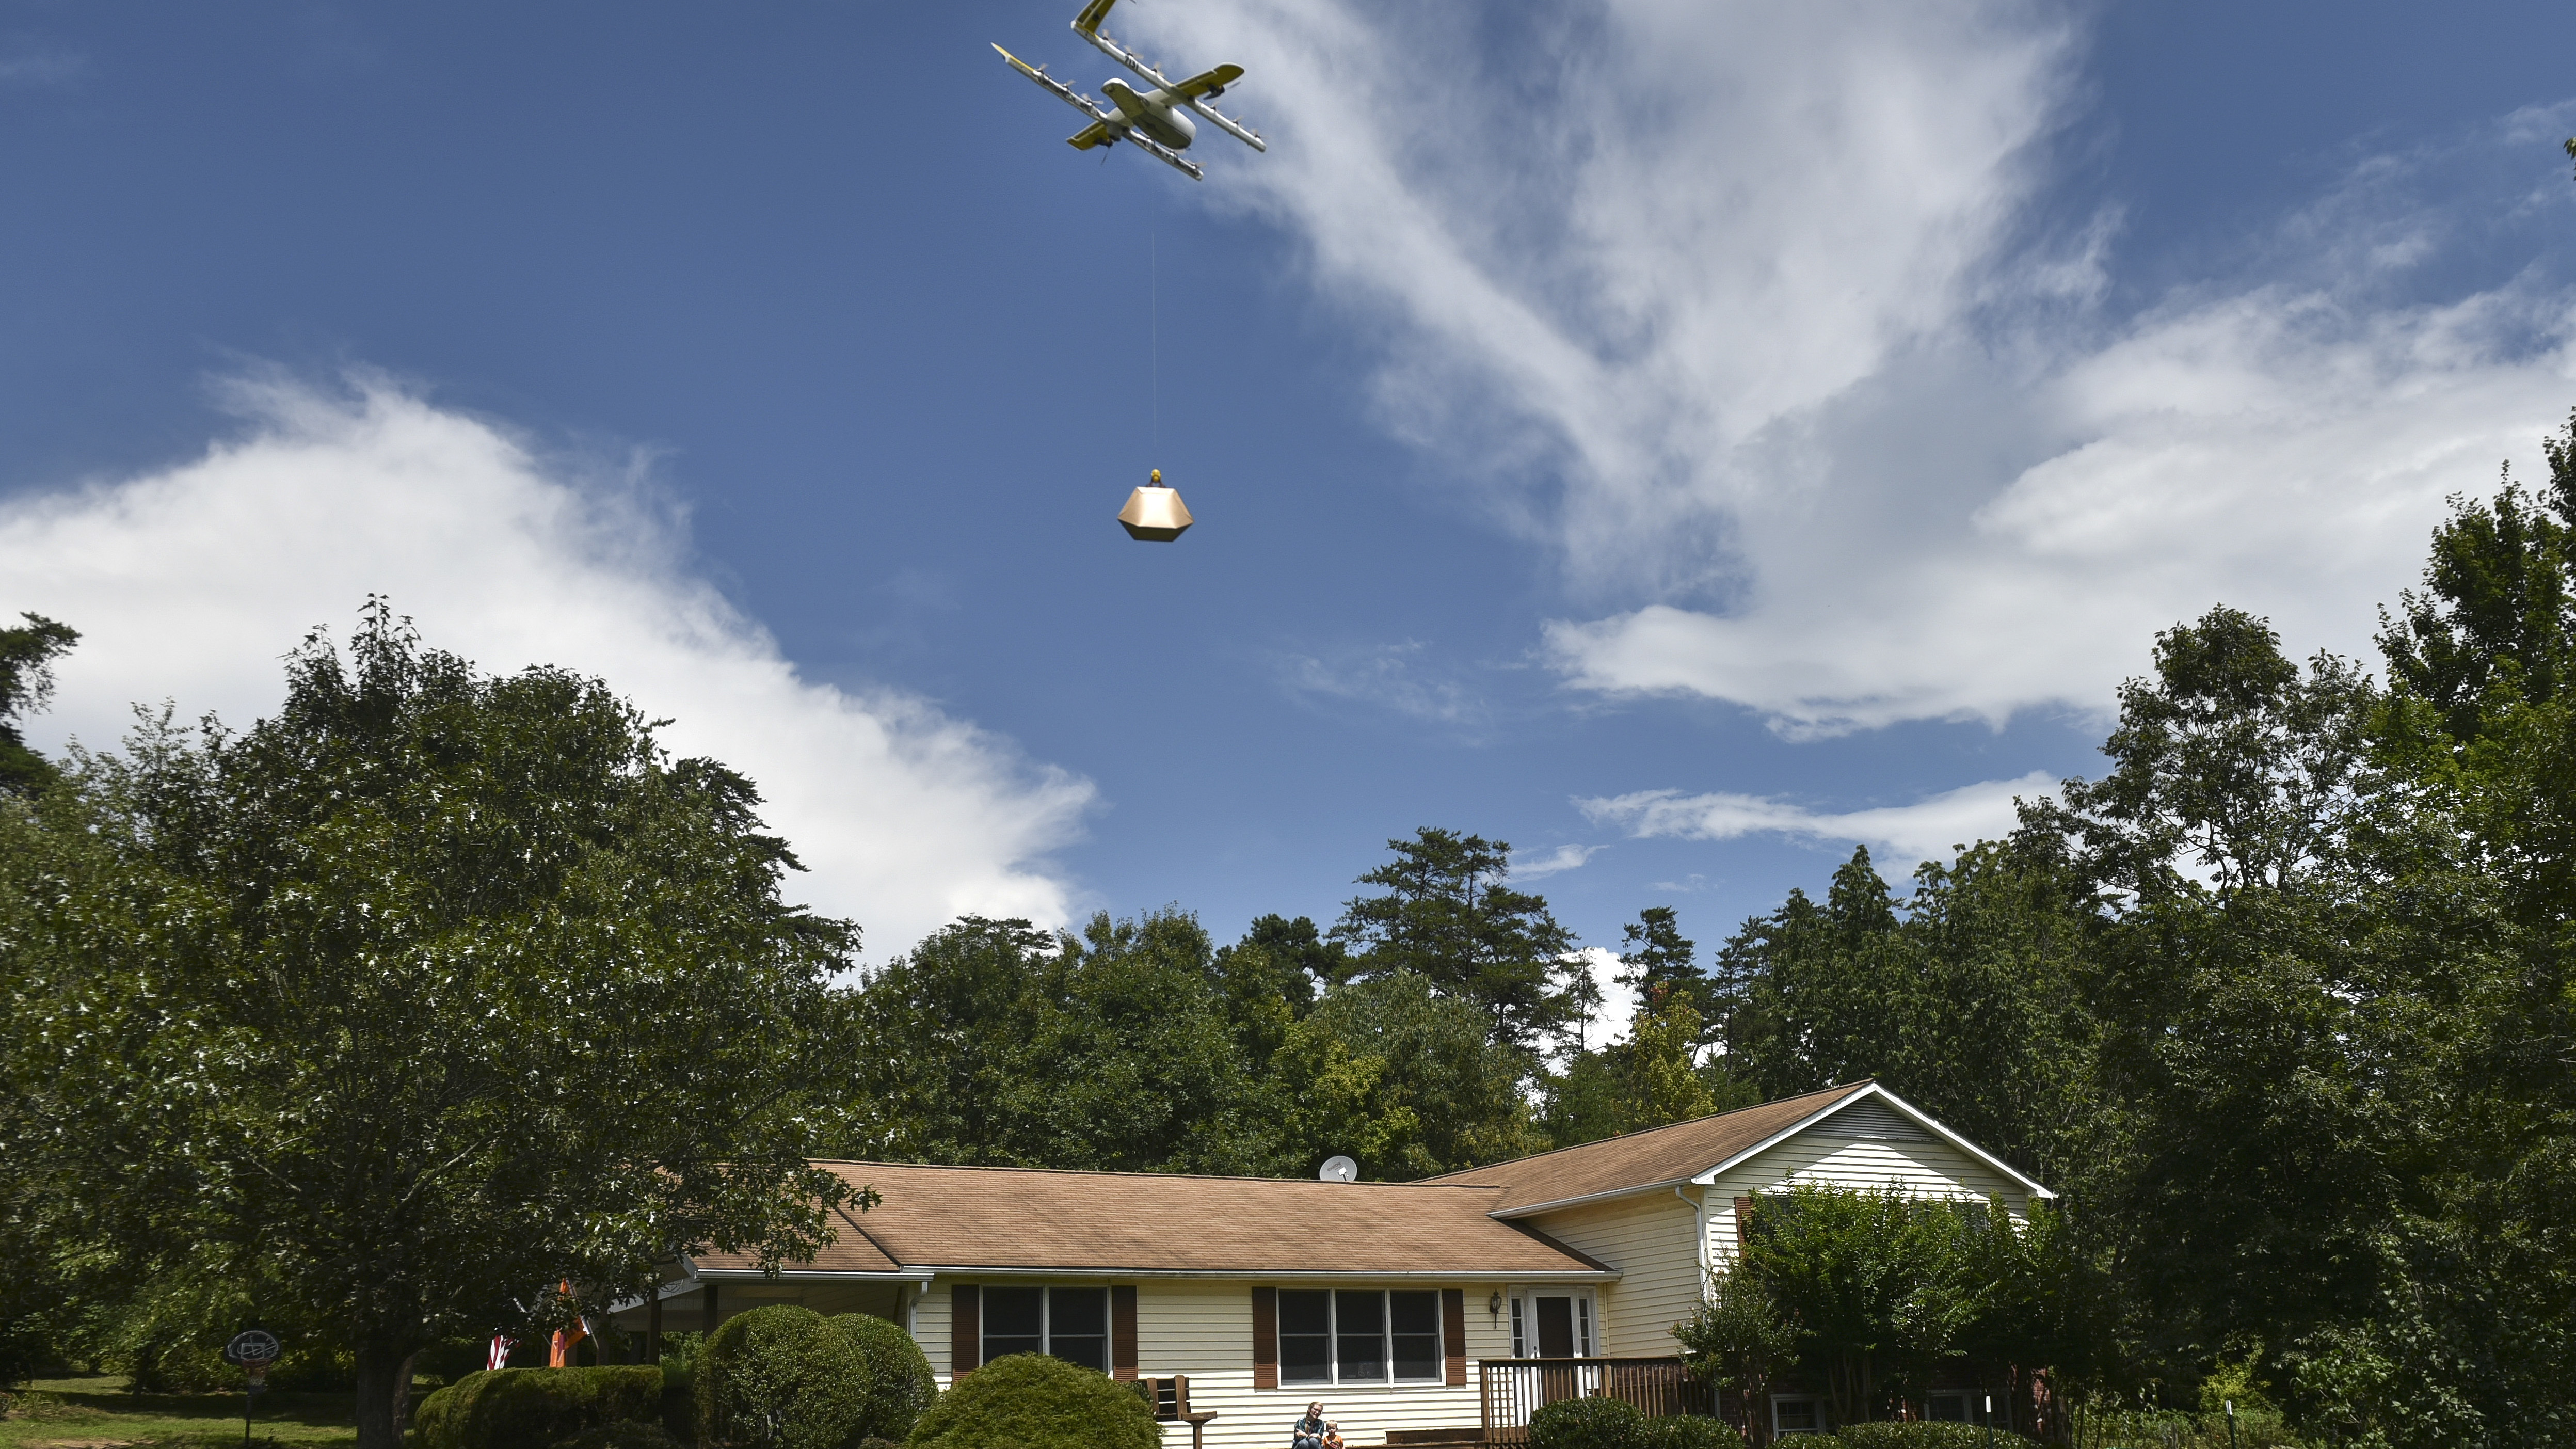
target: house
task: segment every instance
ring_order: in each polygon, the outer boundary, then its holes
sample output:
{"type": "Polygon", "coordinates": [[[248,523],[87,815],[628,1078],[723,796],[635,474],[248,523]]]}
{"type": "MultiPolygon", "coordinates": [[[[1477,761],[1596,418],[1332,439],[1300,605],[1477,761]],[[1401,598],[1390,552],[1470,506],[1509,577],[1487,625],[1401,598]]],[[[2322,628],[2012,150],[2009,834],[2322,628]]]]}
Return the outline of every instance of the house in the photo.
{"type": "MultiPolygon", "coordinates": [[[[1706,1271],[1731,1257],[1752,1198],[1797,1183],[2003,1202],[2017,1219],[2049,1191],[1871,1081],[1414,1183],[1330,1182],[848,1162],[822,1164],[882,1197],[875,1209],[845,1216],[837,1239],[811,1263],[770,1275],[739,1256],[709,1255],[690,1261],[656,1307],[621,1314],[620,1326],[696,1329],[758,1305],[793,1301],[823,1312],[865,1311],[900,1322],[920,1341],[943,1385],[1002,1353],[1045,1351],[1124,1377],[1185,1375],[1209,1445],[1277,1447],[1308,1399],[1321,1399],[1355,1446],[1509,1437],[1535,1403],[1621,1379],[1622,1393],[1685,1395],[1669,1330],[1698,1303],[1706,1271]]],[[[1820,1423],[1813,1401],[1781,1394],[1767,1415],[1785,1433],[1820,1423]]]]}

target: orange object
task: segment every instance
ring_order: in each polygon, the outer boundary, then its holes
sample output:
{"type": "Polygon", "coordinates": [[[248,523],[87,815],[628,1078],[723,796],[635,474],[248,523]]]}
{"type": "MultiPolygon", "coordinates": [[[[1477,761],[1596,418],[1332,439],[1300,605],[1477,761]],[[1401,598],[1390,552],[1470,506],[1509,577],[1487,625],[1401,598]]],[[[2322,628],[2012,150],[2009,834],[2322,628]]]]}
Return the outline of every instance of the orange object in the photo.
{"type": "MultiPolygon", "coordinates": [[[[589,1336],[585,1319],[576,1316],[569,1328],[556,1330],[550,1339],[549,1366],[557,1368],[573,1366],[573,1352],[578,1343],[589,1336]]],[[[566,1299],[571,1299],[572,1293],[568,1279],[559,1283],[559,1293],[566,1299]]]]}

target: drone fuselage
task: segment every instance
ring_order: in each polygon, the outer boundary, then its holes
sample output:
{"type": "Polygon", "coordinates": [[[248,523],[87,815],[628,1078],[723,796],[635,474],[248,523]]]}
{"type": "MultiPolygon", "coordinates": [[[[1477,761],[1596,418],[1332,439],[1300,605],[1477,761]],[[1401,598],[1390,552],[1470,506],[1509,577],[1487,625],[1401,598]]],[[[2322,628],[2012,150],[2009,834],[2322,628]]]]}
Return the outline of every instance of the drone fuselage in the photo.
{"type": "Polygon", "coordinates": [[[1140,92],[1121,78],[1111,77],[1102,87],[1128,126],[1174,151],[1186,150],[1194,140],[1195,126],[1185,108],[1161,88],[1140,92]]]}

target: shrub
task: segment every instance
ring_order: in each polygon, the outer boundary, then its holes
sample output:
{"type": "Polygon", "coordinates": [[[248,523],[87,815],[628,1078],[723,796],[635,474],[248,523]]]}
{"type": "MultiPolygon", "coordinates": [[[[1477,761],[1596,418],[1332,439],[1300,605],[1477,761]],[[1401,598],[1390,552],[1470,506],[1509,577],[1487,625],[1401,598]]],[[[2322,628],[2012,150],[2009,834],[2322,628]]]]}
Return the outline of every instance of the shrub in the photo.
{"type": "Polygon", "coordinates": [[[1529,1435],[1530,1449],[1652,1449],[1648,1421],[1639,1409],[1622,1399],[1590,1396],[1563,1399],[1544,1405],[1530,1416],[1529,1435]]]}
{"type": "Polygon", "coordinates": [[[1161,1433],[1142,1397],[1104,1375],[1048,1356],[1022,1354],[999,1357],[974,1370],[938,1398],[911,1431],[909,1449],[1161,1449],[1161,1433]]]}
{"type": "Polygon", "coordinates": [[[662,1389],[660,1370],[647,1366],[614,1367],[482,1370],[467,1374],[456,1383],[430,1394],[417,1408],[409,1443],[416,1449],[528,1449],[556,1444],[589,1430],[619,1423],[659,1425],[662,1389]]]}
{"type": "Polygon", "coordinates": [[[1747,1449],[1742,1436],[1732,1425],[1721,1419],[1703,1415],[1677,1415],[1647,1420],[1645,1425],[1646,1443],[1653,1449],[1747,1449]]]}
{"type": "MultiPolygon", "coordinates": [[[[1987,1449],[1989,1431],[1985,1427],[1956,1422],[1858,1422],[1838,1427],[1833,1433],[1849,1449],[1987,1449]]],[[[1992,1431],[1992,1442],[2000,1449],[2031,1449],[2034,1440],[1998,1427],[1992,1431]]]]}
{"type": "Polygon", "coordinates": [[[930,1401],[934,1382],[926,1359],[907,1333],[885,1320],[857,1314],[823,1316],[801,1307],[778,1305],[753,1310],[726,1321],[705,1344],[693,1374],[700,1443],[730,1449],[854,1449],[861,1439],[906,1435],[930,1401]]]}
{"type": "Polygon", "coordinates": [[[621,1422],[588,1429],[561,1443],[555,1449],[681,1449],[678,1442],[662,1425],[621,1422]]]}

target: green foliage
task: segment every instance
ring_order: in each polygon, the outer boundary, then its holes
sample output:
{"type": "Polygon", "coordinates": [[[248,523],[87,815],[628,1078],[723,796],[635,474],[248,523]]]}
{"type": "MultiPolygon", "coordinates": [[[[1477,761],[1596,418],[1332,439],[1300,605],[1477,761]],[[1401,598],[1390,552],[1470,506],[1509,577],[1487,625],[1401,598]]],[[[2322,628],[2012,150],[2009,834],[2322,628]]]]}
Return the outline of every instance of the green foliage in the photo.
{"type": "Polygon", "coordinates": [[[755,1308],[725,1321],[700,1353],[693,1388],[700,1444],[737,1449],[854,1449],[862,1439],[905,1436],[931,1400],[935,1385],[925,1356],[898,1326],[863,1314],[824,1316],[794,1305],[755,1308]]]}
{"type": "Polygon", "coordinates": [[[1278,1123],[1290,1157],[1308,1172],[1326,1156],[1346,1151],[1372,1180],[1409,1180],[1524,1155],[1547,1146],[1533,1120],[1524,1085],[1528,1062],[1523,1053],[1492,1040],[1489,1016],[1473,1002],[1441,993],[1428,978],[1406,971],[1370,975],[1329,993],[1290,1033],[1280,1053],[1273,1085],[1279,1096],[1278,1123]]]}
{"type": "Polygon", "coordinates": [[[679,1441],[660,1425],[628,1422],[619,1422],[587,1429],[562,1442],[556,1449],[680,1449],[679,1441]]]}
{"type": "Polygon", "coordinates": [[[416,1407],[408,1449],[516,1449],[556,1445],[585,1433],[620,1424],[659,1430],[662,1388],[659,1372],[647,1366],[482,1370],[434,1392],[416,1407]]]}
{"type": "Polygon", "coordinates": [[[52,660],[69,651],[80,637],[76,629],[33,613],[24,613],[24,626],[0,629],[0,794],[32,792],[56,780],[54,768],[26,745],[16,723],[27,714],[40,711],[49,703],[53,691],[52,660]]]}
{"type": "Polygon", "coordinates": [[[1848,1449],[1988,1449],[1992,1446],[2002,1446],[2006,1449],[2027,1449],[2036,1442],[2020,1434],[1961,1423],[1913,1421],[1909,1422],[1869,1421],[1840,1424],[1832,1433],[1848,1449]]]}
{"type": "Polygon", "coordinates": [[[246,1284],[356,1353],[362,1446],[390,1449],[398,1368],[422,1344],[516,1320],[527,1285],[570,1276],[592,1295],[640,1285],[674,1248],[722,1246],[790,1257],[817,1243],[847,1187],[808,1164],[841,1082],[821,1039],[838,1011],[827,978],[847,965],[854,933],[782,903],[787,847],[759,831],[753,786],[710,760],[669,761],[638,714],[600,682],[545,668],[500,679],[427,649],[379,602],[367,611],[346,660],[317,634],[291,656],[282,711],[239,734],[148,721],[122,756],[74,754],[65,787],[0,810],[0,977],[14,1008],[0,1063],[0,1152],[11,1161],[14,1210],[55,1244],[96,1244],[130,1283],[185,1269],[246,1284]]]}
{"type": "Polygon", "coordinates": [[[1097,1372],[1042,1355],[1006,1355],[982,1365],[942,1394],[917,1423],[907,1441],[911,1449],[1161,1449],[1161,1433],[1141,1395],[1097,1372]]]}
{"type": "Polygon", "coordinates": [[[1731,1425],[1720,1419],[1703,1415],[1673,1415],[1647,1420],[1643,1441],[1647,1449],[1745,1449],[1744,1437],[1731,1425]]]}
{"type": "Polygon", "coordinates": [[[1647,1420],[1640,1410],[1623,1399],[1604,1396],[1583,1396],[1560,1399],[1541,1406],[1531,1414],[1528,1431],[1531,1449],[1651,1449],[1647,1420]]]}
{"type": "Polygon", "coordinates": [[[1709,1273],[1703,1297],[1691,1317],[1671,1330],[1691,1371],[1716,1387],[1736,1391],[1743,1403],[1766,1403],[1773,1384],[1794,1365],[1800,1335],[1761,1273],[1738,1264],[1728,1271],[1709,1273]]]}
{"type": "Polygon", "coordinates": [[[1494,1043],[1526,1051],[1569,1019],[1573,1007],[1551,983],[1573,947],[1572,935],[1555,921],[1543,898],[1508,888],[1510,845],[1425,826],[1410,840],[1389,840],[1396,859],[1358,878],[1360,884],[1385,887],[1386,894],[1352,899],[1331,935],[1357,953],[1352,972],[1363,980],[1407,973],[1425,979],[1437,995],[1472,1003],[1485,1014],[1494,1043]]]}

